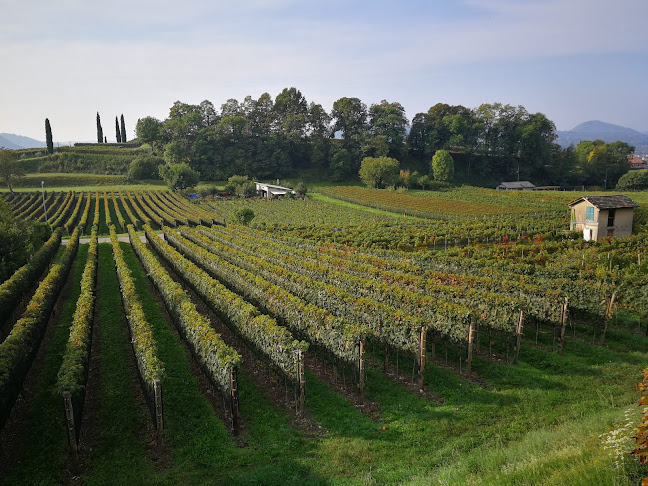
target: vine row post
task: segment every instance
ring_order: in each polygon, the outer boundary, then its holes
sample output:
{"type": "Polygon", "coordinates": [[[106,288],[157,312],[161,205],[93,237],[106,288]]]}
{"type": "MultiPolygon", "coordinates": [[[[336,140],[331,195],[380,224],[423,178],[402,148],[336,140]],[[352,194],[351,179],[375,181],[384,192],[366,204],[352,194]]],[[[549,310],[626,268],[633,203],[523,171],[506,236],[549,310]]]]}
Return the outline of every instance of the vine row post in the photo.
{"type": "Polygon", "coordinates": [[[564,303],[562,307],[561,318],[560,339],[558,349],[558,354],[561,355],[563,354],[563,350],[565,337],[565,334],[567,319],[569,303],[569,298],[565,297],[564,303]]]}
{"type": "Polygon", "coordinates": [[[614,291],[608,303],[606,310],[605,316],[605,320],[603,332],[600,339],[600,345],[603,345],[604,343],[610,320],[612,316],[612,313],[616,297],[616,291],[614,291]]]}
{"type": "Polygon", "coordinates": [[[71,394],[68,390],[63,392],[64,409],[68,442],[71,450],[72,458],[75,463],[78,462],[78,448],[77,437],[73,406],[71,394]]]}
{"type": "Polygon", "coordinates": [[[466,363],[466,375],[470,376],[471,372],[472,361],[473,347],[473,343],[474,323],[472,319],[469,324],[468,341],[468,355],[466,363]]]}
{"type": "Polygon", "coordinates": [[[297,405],[297,415],[301,416],[303,413],[305,405],[305,379],[304,356],[304,352],[300,349],[298,352],[298,379],[299,395],[297,405]]]}
{"type": "Polygon", "coordinates": [[[358,385],[359,387],[359,391],[361,398],[364,398],[365,384],[365,359],[366,343],[364,337],[359,344],[359,361],[358,365],[359,369],[359,381],[358,385]]]}
{"type": "Polygon", "coordinates": [[[238,404],[238,389],[237,376],[236,369],[232,367],[230,370],[230,395],[229,399],[230,405],[230,409],[232,420],[232,430],[234,435],[239,435],[238,404]]]}
{"type": "Polygon", "coordinates": [[[516,327],[516,341],[514,353],[513,364],[516,365],[518,364],[518,361],[521,343],[522,332],[524,323],[524,311],[520,309],[520,314],[518,323],[516,327]]]}
{"type": "Polygon", "coordinates": [[[164,440],[163,438],[164,426],[163,412],[162,391],[162,386],[160,380],[155,380],[153,384],[154,390],[154,399],[155,415],[157,435],[157,443],[158,449],[162,449],[164,440]]]}
{"type": "Polygon", "coordinates": [[[419,381],[419,390],[422,391],[424,384],[424,378],[426,355],[426,327],[421,327],[420,341],[419,358],[419,371],[418,375],[419,381]]]}

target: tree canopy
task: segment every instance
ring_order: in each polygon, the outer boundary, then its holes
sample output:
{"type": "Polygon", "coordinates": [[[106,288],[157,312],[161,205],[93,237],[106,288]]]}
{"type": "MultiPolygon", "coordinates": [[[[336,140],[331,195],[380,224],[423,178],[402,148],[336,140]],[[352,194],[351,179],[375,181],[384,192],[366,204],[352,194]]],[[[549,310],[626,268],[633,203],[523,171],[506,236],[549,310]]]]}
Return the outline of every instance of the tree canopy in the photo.
{"type": "Polygon", "coordinates": [[[616,189],[625,190],[644,190],[648,189],[648,168],[643,170],[636,170],[628,172],[619,178],[616,189]]]}
{"type": "Polygon", "coordinates": [[[448,182],[452,181],[454,177],[454,162],[449,152],[445,150],[437,150],[432,159],[432,172],[435,181],[448,182]]]}
{"type": "Polygon", "coordinates": [[[139,141],[149,144],[170,163],[186,163],[207,180],[223,180],[236,173],[259,179],[284,177],[294,169],[315,169],[326,172],[332,180],[342,180],[357,177],[363,158],[391,157],[414,171],[428,172],[431,158],[440,150],[448,151],[454,161],[455,179],[486,181],[511,180],[518,176],[538,184],[567,185],[591,184],[612,186],[626,170],[621,156],[616,160],[613,155],[625,154],[625,147],[599,149],[591,161],[579,148],[562,149],[556,143],[555,124],[542,113],[530,113],[524,107],[498,103],[485,103],[475,108],[439,103],[413,116],[410,123],[400,102],[383,100],[368,106],[357,97],[341,97],[333,103],[330,113],[317,103],[309,102],[301,91],[294,87],[284,88],[274,99],[268,92],[256,97],[246,96],[243,100],[229,99],[217,109],[208,99],[196,105],[177,101],[171,107],[167,119],[161,121],[149,116],[137,121],[136,131],[139,141]]]}
{"type": "Polygon", "coordinates": [[[370,157],[366,157],[362,160],[359,172],[360,178],[367,186],[374,188],[379,188],[395,184],[399,178],[400,165],[397,159],[383,156],[378,158],[370,157]]]}
{"type": "Polygon", "coordinates": [[[24,176],[24,172],[20,166],[20,164],[16,152],[11,150],[6,150],[0,149],[0,179],[2,179],[3,183],[7,185],[9,191],[13,193],[13,184],[16,179],[24,176]]]}

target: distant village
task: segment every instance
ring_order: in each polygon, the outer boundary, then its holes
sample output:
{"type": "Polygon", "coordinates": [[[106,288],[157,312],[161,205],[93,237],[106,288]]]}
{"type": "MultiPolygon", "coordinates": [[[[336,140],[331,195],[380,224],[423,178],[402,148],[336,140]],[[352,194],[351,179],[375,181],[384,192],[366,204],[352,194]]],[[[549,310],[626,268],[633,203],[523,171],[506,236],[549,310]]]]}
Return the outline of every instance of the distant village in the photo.
{"type": "Polygon", "coordinates": [[[630,170],[648,169],[648,154],[635,154],[630,158],[630,162],[632,166],[630,170]]]}

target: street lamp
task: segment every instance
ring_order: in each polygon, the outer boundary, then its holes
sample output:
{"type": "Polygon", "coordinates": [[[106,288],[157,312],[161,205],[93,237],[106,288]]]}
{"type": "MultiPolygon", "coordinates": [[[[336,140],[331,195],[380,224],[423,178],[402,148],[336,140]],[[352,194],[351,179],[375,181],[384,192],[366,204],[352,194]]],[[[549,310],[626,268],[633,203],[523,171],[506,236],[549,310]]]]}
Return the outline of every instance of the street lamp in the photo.
{"type": "Polygon", "coordinates": [[[42,194],[43,204],[44,213],[46,221],[47,224],[49,225],[46,209],[45,199],[44,190],[44,181],[41,181],[42,194]]]}

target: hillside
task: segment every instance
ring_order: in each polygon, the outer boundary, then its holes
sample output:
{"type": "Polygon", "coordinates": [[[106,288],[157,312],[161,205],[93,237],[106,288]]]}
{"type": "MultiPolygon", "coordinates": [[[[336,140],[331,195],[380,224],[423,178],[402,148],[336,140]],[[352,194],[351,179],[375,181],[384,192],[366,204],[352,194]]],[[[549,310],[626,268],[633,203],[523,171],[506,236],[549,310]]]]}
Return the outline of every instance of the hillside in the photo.
{"type": "Polygon", "coordinates": [[[595,120],[582,123],[568,131],[557,131],[558,138],[557,143],[563,147],[567,147],[570,145],[577,145],[580,141],[600,139],[607,143],[618,141],[625,142],[636,147],[637,153],[648,153],[648,135],[630,128],[595,120]]]}
{"type": "Polygon", "coordinates": [[[28,148],[41,148],[46,146],[45,142],[43,142],[27,137],[13,134],[5,133],[0,133],[0,146],[9,149],[14,149],[16,150],[28,148]]]}

